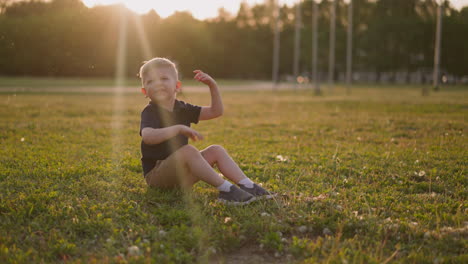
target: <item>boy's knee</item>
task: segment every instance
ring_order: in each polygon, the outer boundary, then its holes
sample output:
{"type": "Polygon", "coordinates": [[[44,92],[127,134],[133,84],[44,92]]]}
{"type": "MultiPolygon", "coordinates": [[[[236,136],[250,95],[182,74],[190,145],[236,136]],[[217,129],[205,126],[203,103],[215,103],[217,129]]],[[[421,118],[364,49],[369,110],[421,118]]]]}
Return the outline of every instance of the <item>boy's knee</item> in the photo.
{"type": "Polygon", "coordinates": [[[209,152],[217,154],[220,153],[226,152],[226,151],[222,146],[218,145],[212,145],[207,148],[207,149],[209,152]]]}
{"type": "Polygon", "coordinates": [[[195,147],[191,145],[186,145],[182,147],[181,147],[178,152],[185,158],[193,157],[200,154],[198,149],[195,147]]]}

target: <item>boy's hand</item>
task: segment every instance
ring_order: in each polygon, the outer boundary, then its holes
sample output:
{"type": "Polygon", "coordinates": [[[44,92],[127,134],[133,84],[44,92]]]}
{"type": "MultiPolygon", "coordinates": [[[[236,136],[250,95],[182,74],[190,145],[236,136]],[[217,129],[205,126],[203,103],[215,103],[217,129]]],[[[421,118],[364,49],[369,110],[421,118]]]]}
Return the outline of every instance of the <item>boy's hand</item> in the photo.
{"type": "Polygon", "coordinates": [[[181,125],[180,132],[180,134],[182,134],[187,137],[194,141],[201,140],[203,140],[203,136],[199,133],[193,129],[184,125],[181,125]]]}
{"type": "Polygon", "coordinates": [[[195,74],[194,79],[195,79],[211,87],[211,86],[216,85],[216,82],[212,77],[205,73],[200,70],[195,70],[193,71],[195,74]]]}

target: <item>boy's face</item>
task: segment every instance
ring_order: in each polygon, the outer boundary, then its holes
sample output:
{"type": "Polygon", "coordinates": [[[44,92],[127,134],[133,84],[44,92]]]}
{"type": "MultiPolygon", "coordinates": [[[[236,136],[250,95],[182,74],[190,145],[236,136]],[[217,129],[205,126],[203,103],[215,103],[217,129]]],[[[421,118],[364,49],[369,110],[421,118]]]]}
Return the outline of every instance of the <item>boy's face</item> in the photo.
{"type": "Polygon", "coordinates": [[[181,84],[178,80],[175,71],[170,67],[162,67],[158,68],[149,69],[144,75],[142,79],[143,83],[142,91],[146,95],[155,103],[162,103],[174,101],[176,97],[176,93],[180,91],[181,84]]]}

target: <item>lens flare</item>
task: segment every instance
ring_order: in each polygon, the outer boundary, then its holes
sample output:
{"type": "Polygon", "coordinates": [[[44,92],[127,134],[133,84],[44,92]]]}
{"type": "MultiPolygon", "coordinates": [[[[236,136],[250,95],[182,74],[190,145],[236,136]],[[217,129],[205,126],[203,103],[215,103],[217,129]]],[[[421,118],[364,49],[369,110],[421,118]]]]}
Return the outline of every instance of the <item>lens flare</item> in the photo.
{"type": "Polygon", "coordinates": [[[113,159],[116,166],[114,167],[118,168],[120,163],[120,158],[122,150],[122,137],[121,133],[122,125],[123,96],[124,88],[126,77],[126,70],[127,28],[127,15],[124,8],[120,10],[119,35],[116,58],[116,63],[115,80],[113,90],[113,110],[112,121],[111,125],[112,129],[113,159]]]}
{"type": "MultiPolygon", "coordinates": [[[[119,31],[119,38],[116,59],[116,69],[114,91],[114,100],[112,124],[113,146],[113,151],[115,168],[119,168],[121,163],[122,143],[122,127],[124,100],[124,92],[126,76],[126,66],[127,36],[128,19],[127,12],[122,8],[120,16],[119,31]]],[[[205,221],[202,208],[196,203],[192,192],[184,190],[183,200],[186,210],[189,214],[193,223],[193,228],[206,231],[199,234],[197,244],[197,250],[201,252],[207,250],[210,233],[209,223],[205,221]]],[[[134,20],[141,49],[144,57],[148,60],[154,57],[152,50],[151,44],[148,40],[145,29],[140,16],[132,16],[134,20]]],[[[174,177],[179,178],[179,182],[183,182],[186,173],[190,173],[181,161],[177,166],[174,177]]],[[[171,116],[162,114],[158,117],[166,124],[174,124],[171,116]]],[[[173,151],[177,148],[173,143],[170,147],[173,151]]]]}

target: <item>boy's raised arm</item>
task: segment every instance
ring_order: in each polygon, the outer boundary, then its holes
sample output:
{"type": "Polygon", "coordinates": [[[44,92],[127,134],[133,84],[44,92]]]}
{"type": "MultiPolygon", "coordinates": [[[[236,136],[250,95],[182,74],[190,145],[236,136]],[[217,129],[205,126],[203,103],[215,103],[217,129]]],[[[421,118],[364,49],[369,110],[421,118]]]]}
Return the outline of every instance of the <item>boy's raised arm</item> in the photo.
{"type": "Polygon", "coordinates": [[[216,82],[212,77],[205,73],[199,70],[195,70],[196,76],[193,78],[209,86],[210,90],[211,98],[211,105],[202,107],[199,118],[199,120],[209,120],[221,116],[223,113],[224,109],[221,97],[218,86],[216,82]]]}

